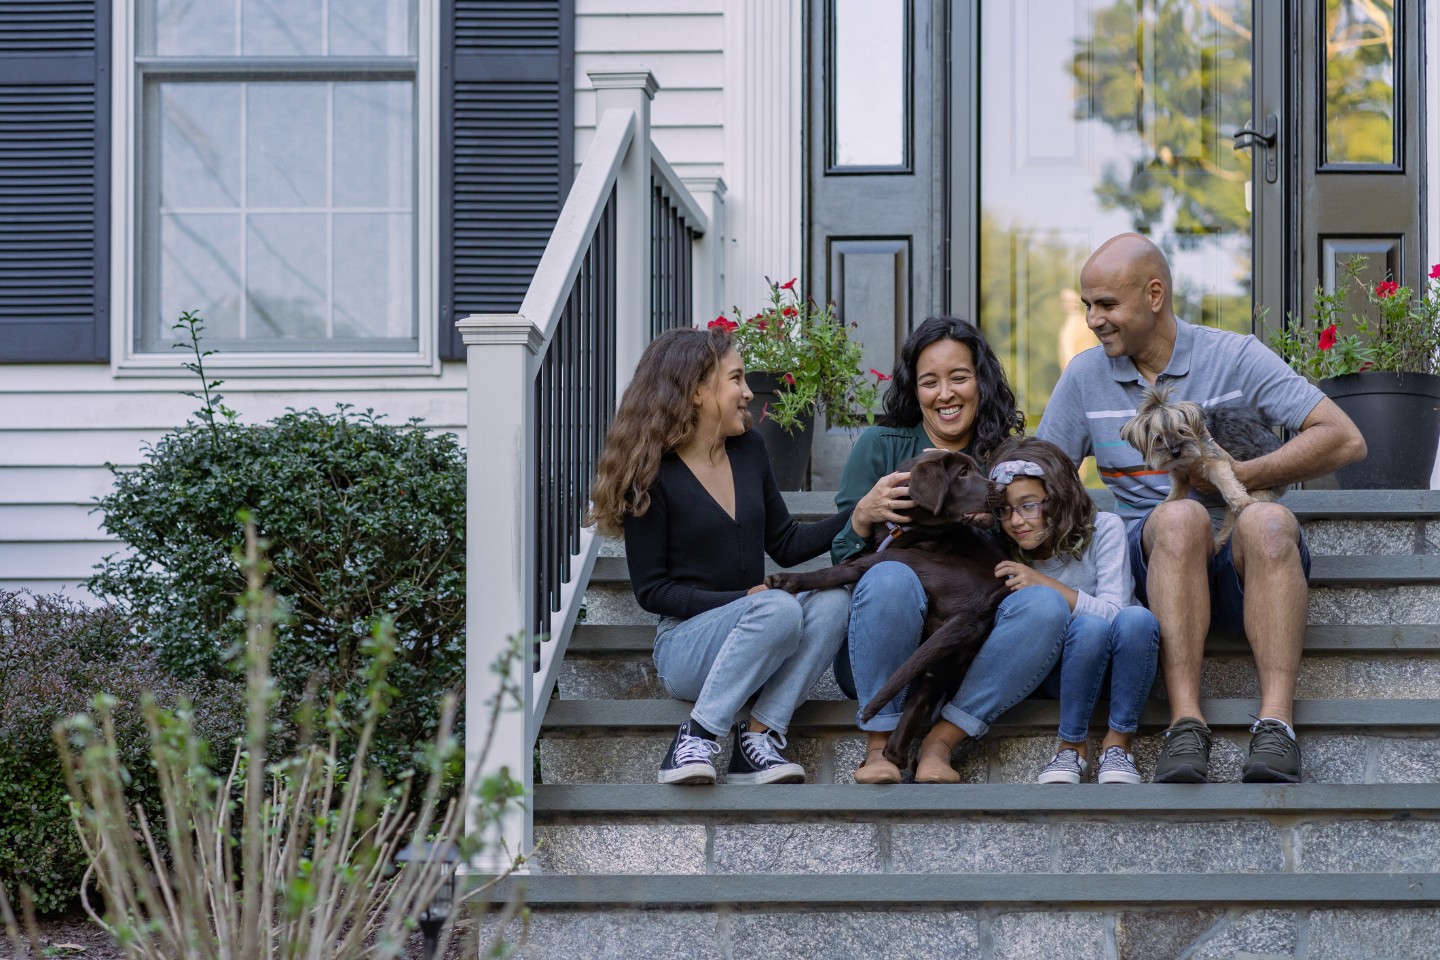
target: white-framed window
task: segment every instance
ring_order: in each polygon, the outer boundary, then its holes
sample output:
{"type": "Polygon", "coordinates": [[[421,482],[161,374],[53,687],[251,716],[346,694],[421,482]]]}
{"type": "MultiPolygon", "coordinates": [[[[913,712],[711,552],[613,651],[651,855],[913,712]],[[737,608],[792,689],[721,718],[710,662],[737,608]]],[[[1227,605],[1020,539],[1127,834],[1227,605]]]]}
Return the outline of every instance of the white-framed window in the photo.
{"type": "Polygon", "coordinates": [[[130,141],[126,197],[133,203],[123,234],[127,315],[120,366],[174,366],[175,321],[185,310],[197,310],[206,322],[205,342],[215,366],[431,366],[434,360],[432,172],[435,87],[428,79],[433,3],[420,0],[131,0],[127,62],[133,63],[124,97],[116,97],[130,141]]]}

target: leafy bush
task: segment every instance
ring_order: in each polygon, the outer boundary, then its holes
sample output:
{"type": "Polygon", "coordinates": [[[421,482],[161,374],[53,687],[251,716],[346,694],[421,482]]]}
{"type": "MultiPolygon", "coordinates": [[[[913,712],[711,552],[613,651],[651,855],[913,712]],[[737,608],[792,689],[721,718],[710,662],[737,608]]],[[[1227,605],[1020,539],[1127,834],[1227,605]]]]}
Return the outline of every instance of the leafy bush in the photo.
{"type": "Polygon", "coordinates": [[[97,694],[112,697],[118,758],[130,780],[130,798],[153,813],[158,810],[157,784],[147,760],[148,739],[140,706],[147,691],[159,704],[173,709],[184,699],[194,703],[193,723],[198,733],[213,744],[227,745],[243,730],[243,703],[240,686],[233,682],[179,682],[163,669],[152,652],[132,642],[128,618],[115,608],[88,609],[60,596],[38,596],[0,591],[0,748],[0,882],[12,889],[27,885],[39,910],[60,911],[75,899],[87,861],[70,819],[64,770],[50,731],[55,724],[90,707],[97,694]]]}
{"type": "Polygon", "coordinates": [[[361,650],[371,636],[374,617],[388,614],[394,625],[398,656],[387,677],[397,694],[380,727],[372,761],[392,775],[411,764],[415,746],[434,739],[441,695],[463,682],[465,462],[453,435],[428,436],[414,420],[402,427],[386,425],[372,412],[357,413],[342,404],[335,413],[293,410],[261,426],[241,425],[207,392],[200,422],[172,431],[146,452],[145,462],[130,472],[112,467],[116,487],[100,501],[104,528],[131,549],[107,558],[87,584],[93,592],[123,604],[165,665],[182,677],[225,678],[243,648],[244,623],[235,616],[234,598],[246,588],[235,556],[243,540],[242,512],[252,515],[269,547],[272,586],[289,614],[278,627],[273,669],[286,706],[293,707],[312,681],[326,695],[360,696],[361,650]]]}

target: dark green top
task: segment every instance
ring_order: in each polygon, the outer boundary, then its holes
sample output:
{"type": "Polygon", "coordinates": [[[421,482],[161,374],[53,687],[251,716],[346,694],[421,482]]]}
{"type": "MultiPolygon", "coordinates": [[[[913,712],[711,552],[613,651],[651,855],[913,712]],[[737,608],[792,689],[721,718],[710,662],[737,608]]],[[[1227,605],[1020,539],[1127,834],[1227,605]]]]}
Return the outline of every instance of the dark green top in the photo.
{"type": "MultiPolygon", "coordinates": [[[[851,510],[881,477],[895,471],[899,464],[935,446],[926,431],[923,421],[912,427],[895,427],[877,426],[866,428],[857,439],[845,466],[835,501],[840,510],[851,510]]],[[[832,561],[837,563],[870,547],[870,542],[858,535],[848,521],[832,542],[831,551],[832,561]]],[[[973,455],[973,444],[962,452],[973,455]]]]}

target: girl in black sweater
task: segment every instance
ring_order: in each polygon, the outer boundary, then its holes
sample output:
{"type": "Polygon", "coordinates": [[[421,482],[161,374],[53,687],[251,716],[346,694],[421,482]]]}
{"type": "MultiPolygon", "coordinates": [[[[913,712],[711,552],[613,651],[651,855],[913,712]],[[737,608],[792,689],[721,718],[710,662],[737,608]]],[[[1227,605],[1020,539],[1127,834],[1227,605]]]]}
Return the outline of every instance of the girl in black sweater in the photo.
{"type": "Polygon", "coordinates": [[[776,485],[763,441],[751,431],[743,364],[724,331],[685,329],[665,332],[648,345],[619,406],[598,465],[591,515],[604,535],[624,535],[633,589],[642,608],[660,615],[654,658],[661,685],[674,697],[695,702],[688,719],[680,725],[658,775],[661,783],[713,783],[717,777],[712,760],[739,710],[759,691],[748,720],[733,723],[734,745],[727,781],[731,783],[804,782],[804,769],[780,754],[794,708],[804,700],[845,637],[850,595],[843,589],[792,595],[764,587],[764,554],[787,567],[823,553],[848,520],[848,509],[817,523],[801,524],[791,518],[776,485]]]}

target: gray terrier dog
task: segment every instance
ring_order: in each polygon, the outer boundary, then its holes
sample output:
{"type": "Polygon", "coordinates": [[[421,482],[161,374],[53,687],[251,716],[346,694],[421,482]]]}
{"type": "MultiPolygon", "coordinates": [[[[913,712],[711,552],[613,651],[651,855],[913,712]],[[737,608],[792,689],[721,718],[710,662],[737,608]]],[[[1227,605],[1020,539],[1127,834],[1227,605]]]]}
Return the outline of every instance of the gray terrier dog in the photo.
{"type": "Polygon", "coordinates": [[[1230,460],[1245,461],[1267,454],[1282,445],[1280,439],[1254,413],[1222,408],[1207,411],[1193,401],[1171,400],[1169,386],[1147,389],[1134,417],[1121,428],[1121,437],[1140,452],[1149,468],[1170,471],[1171,491],[1165,502],[1186,498],[1191,488],[1190,471],[1195,468],[1219,491],[1227,506],[1224,523],[1214,540],[1217,552],[1228,540],[1240,511],[1255,502],[1274,502],[1285,492],[1283,487],[1248,490],[1236,479],[1230,460]]]}

